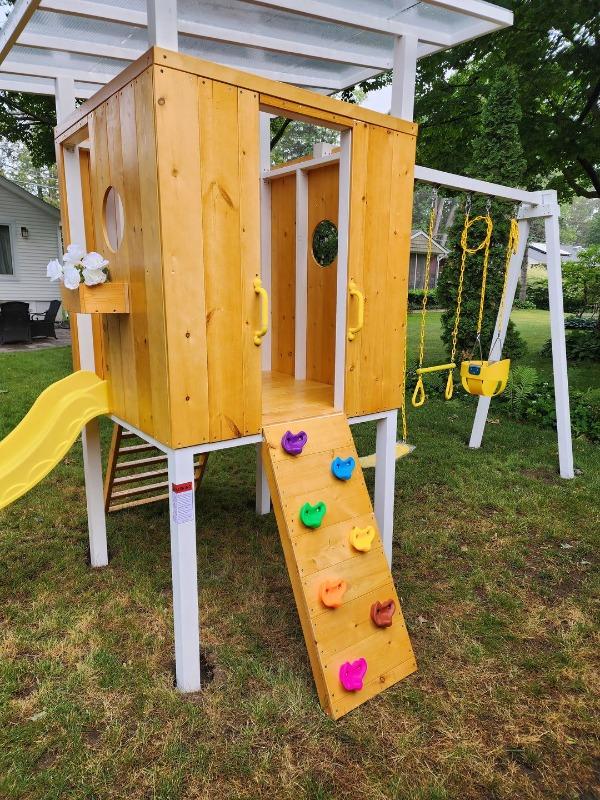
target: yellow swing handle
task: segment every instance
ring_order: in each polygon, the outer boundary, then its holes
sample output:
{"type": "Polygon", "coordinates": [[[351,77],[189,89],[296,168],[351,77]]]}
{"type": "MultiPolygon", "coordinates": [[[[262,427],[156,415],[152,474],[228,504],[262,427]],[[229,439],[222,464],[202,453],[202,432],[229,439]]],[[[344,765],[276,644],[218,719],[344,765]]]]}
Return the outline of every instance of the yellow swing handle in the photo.
{"type": "Polygon", "coordinates": [[[450,400],[453,395],[454,386],[453,375],[453,368],[449,370],[448,377],[445,389],[444,395],[446,400],[450,400]]]}
{"type": "Polygon", "coordinates": [[[411,400],[413,407],[418,408],[424,405],[426,397],[424,386],[423,379],[421,375],[419,375],[415,388],[413,392],[411,400]]]}

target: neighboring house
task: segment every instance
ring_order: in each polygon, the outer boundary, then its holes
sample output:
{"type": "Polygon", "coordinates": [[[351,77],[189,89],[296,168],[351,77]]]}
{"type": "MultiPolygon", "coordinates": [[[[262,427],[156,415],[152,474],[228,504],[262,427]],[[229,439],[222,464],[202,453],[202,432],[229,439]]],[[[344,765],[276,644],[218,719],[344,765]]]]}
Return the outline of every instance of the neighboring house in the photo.
{"type": "MultiPolygon", "coordinates": [[[[527,257],[529,266],[540,265],[538,264],[547,265],[546,243],[535,242],[531,242],[528,247],[527,257]]],[[[573,246],[560,244],[560,248],[561,262],[576,261],[580,252],[583,248],[582,246],[574,245],[573,246]]]]}
{"type": "Polygon", "coordinates": [[[46,276],[46,266],[49,261],[61,256],[60,223],[60,213],[55,207],[36,197],[13,182],[0,175],[0,302],[15,300],[29,302],[30,312],[45,312],[51,300],[60,298],[60,282],[51,283],[46,276]]]}
{"type": "MultiPolygon", "coordinates": [[[[429,237],[426,232],[419,230],[414,230],[411,236],[409,279],[409,289],[424,289],[424,284],[425,270],[427,249],[429,237]]],[[[440,244],[433,238],[431,242],[432,256],[430,266],[430,277],[429,286],[431,289],[436,288],[442,260],[448,255],[448,250],[440,244]]]]}

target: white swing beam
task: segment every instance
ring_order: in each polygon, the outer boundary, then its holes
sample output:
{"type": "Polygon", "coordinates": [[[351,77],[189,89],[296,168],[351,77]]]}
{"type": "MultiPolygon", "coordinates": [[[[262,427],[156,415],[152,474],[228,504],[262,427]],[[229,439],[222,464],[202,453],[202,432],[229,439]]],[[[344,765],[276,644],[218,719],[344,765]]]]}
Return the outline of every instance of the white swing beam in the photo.
{"type": "MultiPolygon", "coordinates": [[[[525,255],[529,230],[529,218],[544,218],[545,224],[553,369],[560,477],[567,479],[573,478],[574,474],[564,319],[559,221],[560,211],[555,190],[531,192],[423,167],[415,166],[415,179],[432,185],[504,199],[519,203],[519,249],[510,261],[505,312],[502,319],[498,316],[492,340],[493,344],[488,359],[492,361],[500,360],[520,273],[522,261],[525,255]]],[[[469,445],[473,449],[480,448],[491,400],[487,397],[479,397],[469,445]]]]}

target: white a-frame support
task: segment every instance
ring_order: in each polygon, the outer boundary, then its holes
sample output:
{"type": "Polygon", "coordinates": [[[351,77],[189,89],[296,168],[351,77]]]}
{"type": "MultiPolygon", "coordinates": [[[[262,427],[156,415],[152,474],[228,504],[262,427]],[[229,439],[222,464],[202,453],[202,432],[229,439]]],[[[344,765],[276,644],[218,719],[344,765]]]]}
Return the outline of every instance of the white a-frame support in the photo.
{"type": "MultiPolygon", "coordinates": [[[[501,319],[498,315],[489,356],[489,361],[498,361],[501,357],[509,319],[520,274],[521,263],[525,255],[529,230],[529,219],[533,217],[544,218],[547,258],[553,369],[560,475],[567,479],[574,477],[565,337],[560,248],[559,213],[556,191],[542,192],[542,204],[537,206],[522,205],[519,214],[519,250],[510,260],[505,308],[501,319]]],[[[469,444],[471,448],[480,448],[491,400],[489,397],[480,397],[477,408],[469,444]]]]}

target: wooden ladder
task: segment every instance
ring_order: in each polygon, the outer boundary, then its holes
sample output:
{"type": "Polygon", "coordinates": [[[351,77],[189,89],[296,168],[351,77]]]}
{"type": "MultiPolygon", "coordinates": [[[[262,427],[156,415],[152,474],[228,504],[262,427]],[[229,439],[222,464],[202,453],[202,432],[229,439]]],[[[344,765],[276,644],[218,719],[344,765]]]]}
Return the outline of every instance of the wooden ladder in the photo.
{"type": "MultiPolygon", "coordinates": [[[[114,424],[105,477],[104,490],[105,511],[108,513],[169,499],[167,455],[154,446],[142,440],[134,433],[118,424],[114,424]]],[[[197,454],[194,460],[195,487],[201,482],[207,464],[208,454],[197,454]]]]}

